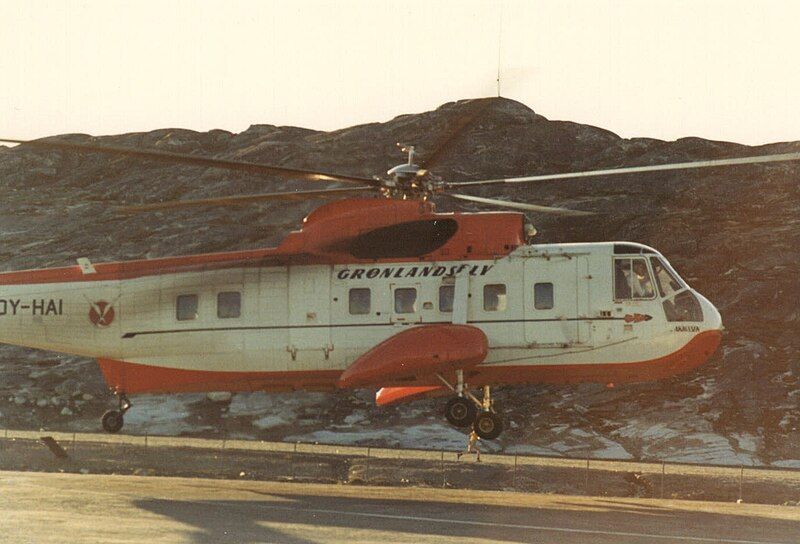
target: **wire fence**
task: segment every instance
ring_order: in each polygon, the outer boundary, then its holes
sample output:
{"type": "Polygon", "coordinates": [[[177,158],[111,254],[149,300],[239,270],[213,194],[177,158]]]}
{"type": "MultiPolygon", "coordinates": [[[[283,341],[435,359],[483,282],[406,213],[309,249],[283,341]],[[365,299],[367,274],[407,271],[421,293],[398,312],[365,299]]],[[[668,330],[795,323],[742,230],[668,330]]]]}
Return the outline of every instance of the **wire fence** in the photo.
{"type": "Polygon", "coordinates": [[[361,485],[418,486],[602,496],[690,499],[797,505],[800,501],[800,470],[767,467],[709,465],[631,460],[583,459],[513,454],[461,454],[455,451],[402,449],[228,439],[211,439],[140,435],[120,435],[2,430],[0,434],[0,469],[176,476],[335,483],[361,485]]]}

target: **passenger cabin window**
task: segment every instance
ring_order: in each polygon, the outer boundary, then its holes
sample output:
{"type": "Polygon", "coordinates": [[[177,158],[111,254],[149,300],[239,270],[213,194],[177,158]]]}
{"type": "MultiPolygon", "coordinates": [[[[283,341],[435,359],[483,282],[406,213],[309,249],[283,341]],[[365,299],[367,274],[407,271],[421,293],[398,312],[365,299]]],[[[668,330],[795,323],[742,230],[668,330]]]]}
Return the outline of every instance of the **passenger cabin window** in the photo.
{"type": "Polygon", "coordinates": [[[554,306],[554,289],[553,284],[548,282],[549,283],[536,283],[534,286],[534,305],[535,309],[540,310],[552,309],[554,306]]]}
{"type": "Polygon", "coordinates": [[[614,260],[614,280],[615,284],[614,295],[615,300],[626,300],[649,299],[655,296],[652,280],[648,269],[646,260],[643,258],[619,258],[614,260]]]}
{"type": "Polygon", "coordinates": [[[241,314],[241,292],[219,292],[217,298],[217,317],[222,319],[231,318],[238,318],[241,314]]]}
{"type": "Polygon", "coordinates": [[[483,296],[484,308],[485,311],[504,311],[507,306],[506,284],[489,284],[484,286],[483,296]]]}
{"type": "Polygon", "coordinates": [[[417,290],[414,288],[397,288],[394,293],[394,312],[399,314],[406,313],[416,313],[417,309],[416,305],[417,297],[417,290]]]}
{"type": "Polygon", "coordinates": [[[198,295],[194,294],[184,294],[178,296],[176,300],[176,318],[181,321],[186,320],[193,320],[198,318],[198,295]]]}
{"type": "Polygon", "coordinates": [[[447,313],[453,312],[453,302],[454,298],[455,286],[453,285],[444,285],[439,288],[439,311],[447,313]]]}
{"type": "Polygon", "coordinates": [[[354,288],[349,290],[349,313],[352,315],[362,315],[369,314],[371,310],[371,290],[368,288],[354,288]]]}

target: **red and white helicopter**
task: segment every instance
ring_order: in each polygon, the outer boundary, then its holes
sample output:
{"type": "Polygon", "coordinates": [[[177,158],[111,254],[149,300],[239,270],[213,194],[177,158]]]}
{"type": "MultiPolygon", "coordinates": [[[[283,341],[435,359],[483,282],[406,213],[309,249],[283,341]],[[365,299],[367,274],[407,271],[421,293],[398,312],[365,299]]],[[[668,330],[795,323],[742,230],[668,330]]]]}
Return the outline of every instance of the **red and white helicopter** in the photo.
{"type": "Polygon", "coordinates": [[[344,183],[346,187],[159,203],[130,209],[136,211],[323,197],[352,197],[323,205],[306,217],[301,230],[292,232],[275,248],[98,264],[81,257],[74,266],[0,273],[0,342],[97,358],[107,384],[118,395],[119,407],[102,416],[105,431],[120,431],[131,394],[174,392],[332,390],[339,388],[377,388],[376,403],[383,406],[424,396],[451,395],[444,412],[448,422],[459,427],[472,427],[479,438],[494,439],[502,432],[502,421],[493,409],[490,386],[508,384],[598,382],[603,384],[655,380],[691,370],[706,361],[719,345],[723,328],[720,314],[709,301],[689,286],[656,249],[630,242],[530,244],[535,231],[520,212],[437,213],[430,198],[439,196],[539,213],[577,214],[585,213],[451,192],[486,186],[800,159],[797,153],[465,182],[440,181],[428,171],[441,148],[417,165],[411,145],[406,163],[389,170],[386,178],[368,178],[141,149],[122,148],[49,139],[32,141],[0,140],[51,149],[107,153],[308,180],[344,183]]]}

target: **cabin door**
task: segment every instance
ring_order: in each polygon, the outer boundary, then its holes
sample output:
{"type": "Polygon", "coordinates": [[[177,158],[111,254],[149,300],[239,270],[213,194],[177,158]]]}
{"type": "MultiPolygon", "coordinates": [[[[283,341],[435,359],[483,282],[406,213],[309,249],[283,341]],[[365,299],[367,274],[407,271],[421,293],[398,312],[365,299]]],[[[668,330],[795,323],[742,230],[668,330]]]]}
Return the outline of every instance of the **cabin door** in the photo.
{"type": "Polygon", "coordinates": [[[530,344],[540,344],[544,347],[562,347],[590,343],[591,323],[584,318],[589,317],[590,281],[587,256],[555,255],[548,258],[536,257],[526,259],[524,270],[525,332],[526,341],[530,344]]]}
{"type": "Polygon", "coordinates": [[[329,359],[332,349],[330,333],[330,305],[331,267],[322,265],[294,266],[288,268],[289,282],[288,298],[289,320],[289,344],[287,348],[291,356],[289,370],[304,370],[323,367],[329,359]]]}

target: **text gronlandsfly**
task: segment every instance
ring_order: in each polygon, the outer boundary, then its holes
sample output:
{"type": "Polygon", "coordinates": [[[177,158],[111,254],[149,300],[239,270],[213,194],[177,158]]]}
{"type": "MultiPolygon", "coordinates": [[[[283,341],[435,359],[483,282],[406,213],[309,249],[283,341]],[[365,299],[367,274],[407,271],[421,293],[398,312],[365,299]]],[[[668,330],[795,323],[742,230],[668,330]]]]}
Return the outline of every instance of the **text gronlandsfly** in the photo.
{"type": "Polygon", "coordinates": [[[472,276],[483,276],[489,272],[495,265],[468,265],[464,264],[447,267],[443,266],[409,266],[405,267],[371,268],[365,268],[343,269],[338,272],[337,278],[341,280],[352,279],[398,278],[419,277],[429,277],[454,276],[466,271],[472,276]]]}

